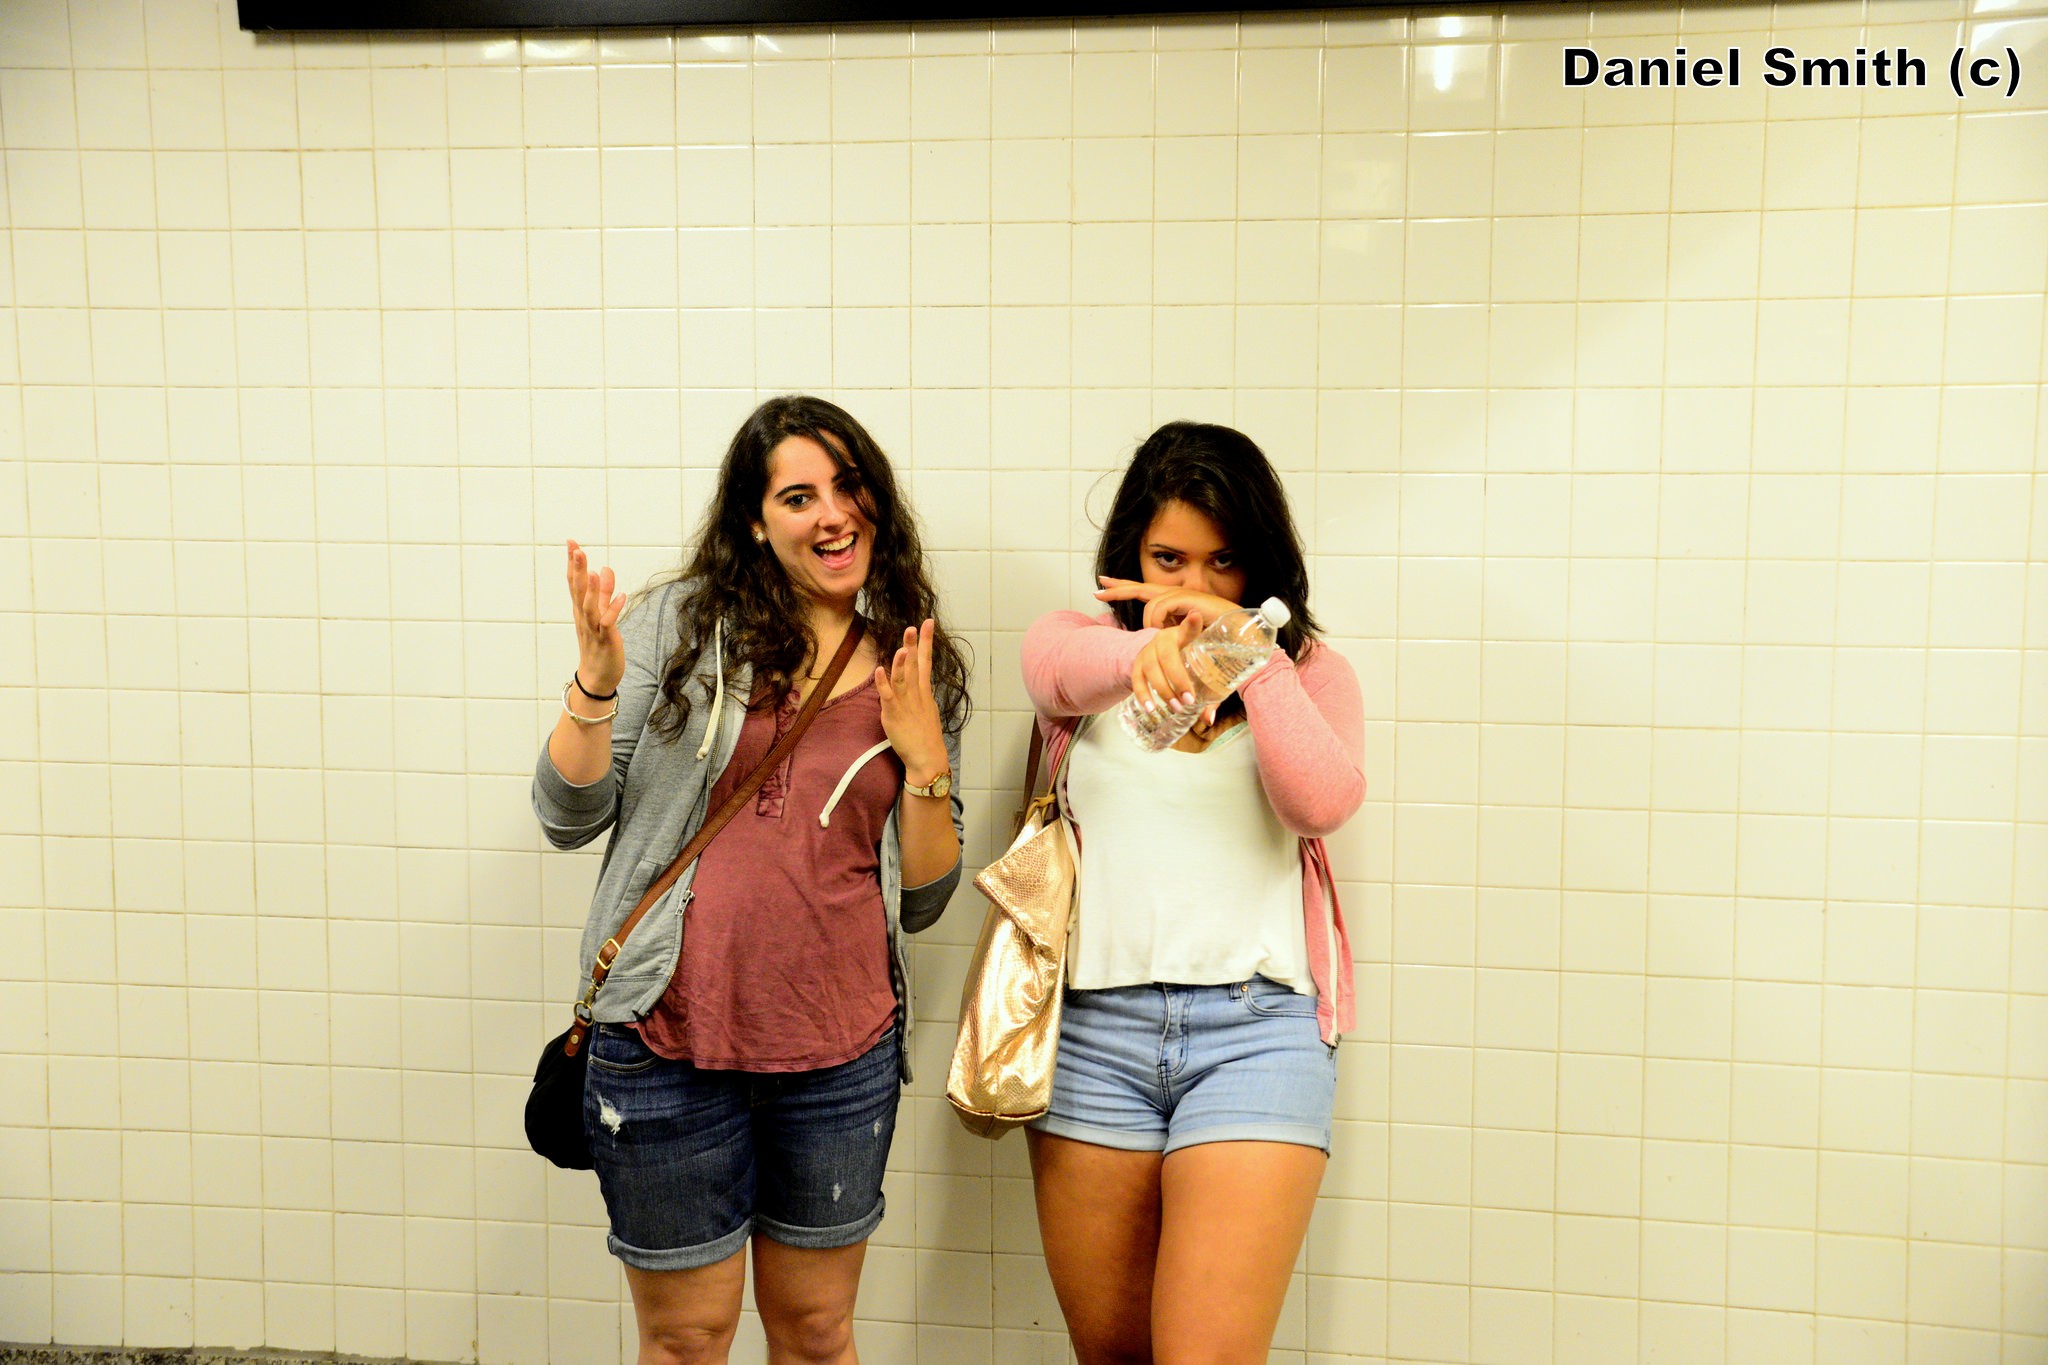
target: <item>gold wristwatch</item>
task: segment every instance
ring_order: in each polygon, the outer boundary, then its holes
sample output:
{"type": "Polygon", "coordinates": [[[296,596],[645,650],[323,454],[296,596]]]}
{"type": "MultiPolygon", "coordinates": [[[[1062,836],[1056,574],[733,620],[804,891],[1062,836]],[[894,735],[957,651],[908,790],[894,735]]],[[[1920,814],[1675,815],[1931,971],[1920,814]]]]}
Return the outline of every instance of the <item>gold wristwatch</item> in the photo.
{"type": "Polygon", "coordinates": [[[936,775],[928,784],[921,786],[910,784],[906,779],[903,790],[914,795],[932,798],[945,798],[950,796],[953,785],[953,777],[949,769],[936,775]]]}

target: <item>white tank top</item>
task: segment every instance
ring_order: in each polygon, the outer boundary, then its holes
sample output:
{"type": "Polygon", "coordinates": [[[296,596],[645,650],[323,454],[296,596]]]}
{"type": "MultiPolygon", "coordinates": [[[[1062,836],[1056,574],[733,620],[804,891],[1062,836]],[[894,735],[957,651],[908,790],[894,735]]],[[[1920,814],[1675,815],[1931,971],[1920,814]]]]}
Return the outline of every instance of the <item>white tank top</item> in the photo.
{"type": "Polygon", "coordinates": [[[1305,946],[1300,853],[1297,839],[1278,822],[1261,786],[1253,737],[1247,724],[1235,724],[1201,753],[1142,751],[1111,714],[1085,724],[1065,770],[1066,793],[1081,842],[1078,920],[1069,954],[1069,984],[1094,989],[1150,983],[1224,984],[1262,975],[1309,995],[1315,994],[1305,946]]]}

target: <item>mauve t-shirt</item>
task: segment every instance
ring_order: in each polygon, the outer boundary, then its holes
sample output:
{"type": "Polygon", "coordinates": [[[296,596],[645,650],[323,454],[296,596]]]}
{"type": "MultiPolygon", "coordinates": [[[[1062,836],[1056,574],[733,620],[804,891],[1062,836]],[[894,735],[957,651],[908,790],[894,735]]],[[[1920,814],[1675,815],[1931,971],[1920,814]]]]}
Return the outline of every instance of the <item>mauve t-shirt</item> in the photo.
{"type": "MultiPolygon", "coordinates": [[[[881,1038],[896,1015],[879,870],[879,846],[904,775],[899,758],[886,748],[861,766],[831,812],[829,826],[820,826],[819,815],[850,763],[885,739],[873,677],[825,704],[795,749],[700,856],[678,966],[661,1001],[639,1028],[647,1047],[662,1056],[712,1069],[787,1072],[824,1068],[859,1057],[881,1038]]],[[[749,710],[731,759],[710,793],[713,810],[755,768],[798,714],[793,693],[778,706],[749,710]]]]}

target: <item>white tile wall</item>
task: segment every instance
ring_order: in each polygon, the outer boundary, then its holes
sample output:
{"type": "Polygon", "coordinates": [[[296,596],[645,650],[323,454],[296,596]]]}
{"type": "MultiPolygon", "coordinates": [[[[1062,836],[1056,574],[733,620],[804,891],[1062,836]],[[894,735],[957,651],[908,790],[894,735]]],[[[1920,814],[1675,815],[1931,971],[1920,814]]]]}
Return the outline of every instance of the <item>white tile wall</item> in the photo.
{"type": "MultiPolygon", "coordinates": [[[[569,639],[555,604],[558,542],[574,534],[633,580],[675,562],[733,425],[763,393],[810,387],[850,405],[906,468],[952,619],[980,660],[968,762],[971,858],[986,857],[1022,755],[1017,636],[1038,612],[1080,600],[1111,470],[1156,421],[1190,415],[1243,425],[1286,471],[1327,626],[1366,682],[1371,800],[1335,843],[1364,995],[1343,1059],[1336,1150],[1273,1355],[1292,1362],[2020,1362],[2048,1353],[2048,514],[2041,401],[2048,252],[2048,14],[2029,0],[1524,8],[800,31],[252,38],[218,0],[13,0],[0,19],[0,1020],[0,1340],[258,1346],[499,1362],[621,1360],[633,1340],[593,1184],[526,1155],[515,1120],[531,1056],[566,998],[593,857],[541,851],[525,781],[569,639]],[[1564,90],[1558,47],[1577,40],[1618,56],[1743,47],[1743,89],[1564,90]],[[1904,45],[1927,58],[1935,89],[1767,90],[1760,54],[1778,41],[1811,52],[1904,45]],[[2021,55],[2019,97],[1954,99],[1938,82],[1953,49],[2021,55]]],[[[917,949],[921,1053],[862,1295],[859,1347],[872,1363],[1066,1361],[1019,1144],[964,1136],[937,1097],[951,1003],[979,917],[968,891],[917,949]]]]}

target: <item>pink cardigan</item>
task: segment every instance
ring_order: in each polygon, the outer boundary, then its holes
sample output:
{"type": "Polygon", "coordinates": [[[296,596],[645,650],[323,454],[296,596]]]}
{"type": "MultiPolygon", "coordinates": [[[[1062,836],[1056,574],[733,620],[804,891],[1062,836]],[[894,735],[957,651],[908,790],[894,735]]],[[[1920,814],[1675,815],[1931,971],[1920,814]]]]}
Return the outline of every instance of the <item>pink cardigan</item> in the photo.
{"type": "MultiPolygon", "coordinates": [[[[1351,665],[1332,648],[1316,646],[1299,666],[1281,650],[1240,689],[1257,752],[1261,783],[1278,819],[1301,839],[1305,938],[1322,1035],[1329,1044],[1355,1025],[1354,982],[1348,939],[1323,838],[1342,826],[1364,801],[1362,697],[1351,665]]],[[[1037,711],[1048,764],[1056,767],[1082,716],[1106,711],[1130,694],[1130,670],[1139,649],[1156,631],[1124,631],[1109,612],[1096,617],[1059,610],[1040,618],[1023,638],[1022,663],[1025,685],[1037,711]]]]}

